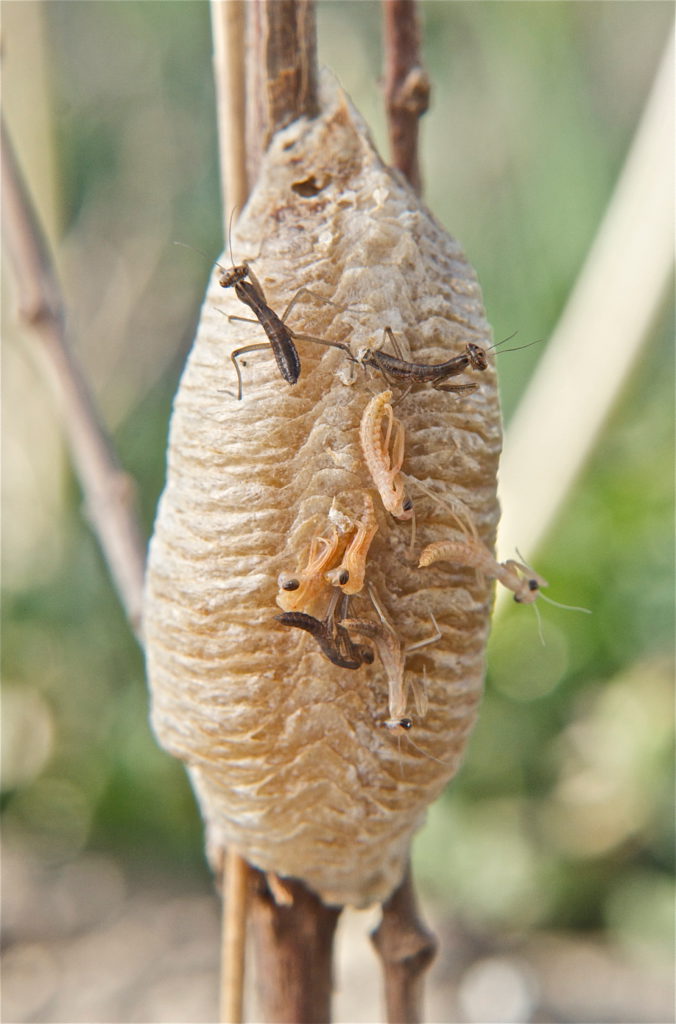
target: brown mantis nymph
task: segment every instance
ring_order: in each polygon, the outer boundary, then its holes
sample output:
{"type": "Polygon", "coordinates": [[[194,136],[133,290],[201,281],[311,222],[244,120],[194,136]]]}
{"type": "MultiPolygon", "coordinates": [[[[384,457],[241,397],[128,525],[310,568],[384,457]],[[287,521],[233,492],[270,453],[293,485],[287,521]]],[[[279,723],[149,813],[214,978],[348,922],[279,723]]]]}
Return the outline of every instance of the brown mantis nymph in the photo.
{"type": "MultiPolygon", "coordinates": [[[[223,288],[233,287],[237,298],[254,313],[256,321],[244,317],[230,316],[230,320],[260,323],[268,337],[268,343],[257,343],[240,347],[231,353],[230,357],[236,370],[238,381],[237,400],[242,399],[242,380],[238,357],[248,353],[272,349],[281,376],[289,384],[295,384],[300,377],[301,365],[295,341],[308,341],[328,347],[334,347],[349,351],[343,343],[333,342],[293,330],[286,322],[291,310],[303,295],[315,295],[308,288],[299,289],[289,303],[281,317],[268,304],[262,286],[251,269],[250,264],[245,261],[226,270],[218,264],[220,270],[219,283],[223,288]]],[[[314,296],[329,305],[336,305],[322,296],[314,296]]]]}

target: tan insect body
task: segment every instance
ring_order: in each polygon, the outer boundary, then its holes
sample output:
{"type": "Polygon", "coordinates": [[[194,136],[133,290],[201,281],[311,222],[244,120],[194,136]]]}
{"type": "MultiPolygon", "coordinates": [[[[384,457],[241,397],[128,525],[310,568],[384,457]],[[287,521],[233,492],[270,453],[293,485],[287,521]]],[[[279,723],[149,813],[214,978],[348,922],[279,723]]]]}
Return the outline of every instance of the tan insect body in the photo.
{"type": "Polygon", "coordinates": [[[373,641],[388,679],[389,697],[389,717],[385,724],[389,727],[397,726],[405,715],[407,702],[404,682],[405,652],[394,631],[372,620],[352,619],[343,619],[341,625],[373,641]]]}
{"type": "Polygon", "coordinates": [[[329,539],[316,535],[311,542],[307,564],[297,577],[281,577],[280,588],[276,600],[278,605],[285,611],[308,610],[326,587],[325,573],[333,568],[343,553],[346,538],[334,529],[329,539]],[[288,583],[291,579],[298,582],[298,586],[293,589],[288,589],[288,583]]]}
{"type": "MultiPolygon", "coordinates": [[[[389,697],[388,709],[389,717],[384,724],[392,731],[408,730],[412,724],[406,716],[408,696],[408,687],[405,681],[405,665],[406,655],[411,652],[436,641],[442,636],[433,617],[435,629],[434,635],[407,646],[403,646],[395,630],[387,618],[373,589],[369,587],[372,600],[382,622],[360,619],[343,619],[341,625],[373,640],[380,659],[388,679],[389,697]]],[[[419,700],[416,693],[416,703],[419,708],[426,705],[425,697],[419,700]]]]}
{"type": "Polygon", "coordinates": [[[542,587],[548,586],[548,582],[523,563],[511,560],[501,563],[497,562],[491,553],[482,542],[476,539],[468,539],[464,541],[445,541],[432,543],[422,551],[419,563],[420,567],[428,566],[439,561],[449,561],[455,564],[475,568],[489,578],[495,578],[514,593],[514,598],[517,603],[529,604],[535,601],[542,587]]]}
{"type": "Polygon", "coordinates": [[[327,579],[334,585],[339,586],[344,594],[351,595],[357,594],[363,589],[366,569],[366,561],[371,543],[378,529],[372,497],[364,491],[364,509],[355,533],[348,545],[340,565],[326,574],[327,579]],[[341,579],[346,572],[348,576],[347,582],[341,584],[341,579]]]}
{"type": "Polygon", "coordinates": [[[397,518],[408,521],[413,515],[413,508],[408,506],[401,469],[404,457],[405,435],[403,426],[394,416],[391,404],[392,392],[388,390],[374,396],[366,406],[360,424],[360,438],[363,455],[372,478],[386,509],[397,518]],[[387,426],[384,440],[382,434],[383,420],[387,416],[387,426]],[[392,444],[390,453],[390,439],[392,444]]]}

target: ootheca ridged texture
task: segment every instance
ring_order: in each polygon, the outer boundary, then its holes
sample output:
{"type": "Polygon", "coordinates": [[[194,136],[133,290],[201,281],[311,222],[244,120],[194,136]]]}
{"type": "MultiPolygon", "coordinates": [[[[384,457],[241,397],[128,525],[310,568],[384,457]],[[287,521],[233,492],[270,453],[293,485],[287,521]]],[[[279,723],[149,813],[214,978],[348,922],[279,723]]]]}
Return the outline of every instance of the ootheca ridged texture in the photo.
{"type": "MultiPolygon", "coordinates": [[[[492,547],[497,519],[496,476],[501,430],[494,369],[457,379],[479,383],[477,391],[459,396],[417,386],[393,408],[407,435],[403,468],[416,512],[416,541],[411,553],[411,525],[386,512],[366,468],[359,443],[359,420],[372,395],[389,387],[382,377],[351,363],[342,352],[299,340],[302,374],[293,387],[282,381],[270,352],[247,355],[243,368],[244,398],[238,403],[230,353],[237,347],[265,340],[261,326],[229,321],[227,315],[250,315],[231,290],[220,289],[215,273],[208,290],[198,331],[176,398],[170,432],[167,479],[150,550],[145,611],[145,636],[154,728],[162,746],[187,763],[213,845],[233,845],[258,868],[302,879],[328,903],[361,905],[386,898],[402,878],[413,834],[431,802],[458,768],[480,702],[491,599],[491,585],[472,571],[445,564],[417,569],[418,552],[428,543],[448,537],[459,526],[448,509],[416,488],[416,479],[434,493],[464,502],[482,539],[492,547]],[[379,526],[368,557],[366,578],[405,645],[432,635],[434,615],[443,636],[407,658],[407,678],[424,683],[429,705],[422,717],[410,699],[414,728],[400,737],[387,730],[388,682],[379,659],[354,671],[329,664],[309,634],[276,623],[279,573],[292,574],[304,567],[313,536],[330,536],[332,522],[362,514],[365,491],[372,496],[379,526]]],[[[460,249],[401,180],[382,165],[359,117],[334,85],[324,83],[324,114],[314,122],[296,122],[275,138],[232,242],[235,260],[250,259],[271,307],[280,314],[299,288],[306,287],[337,305],[303,295],[288,321],[296,331],[348,342],[353,353],[382,341],[383,327],[389,324],[417,361],[438,362],[460,353],[468,341],[491,344],[477,280],[460,249]]],[[[366,588],[350,602],[349,617],[378,619],[366,588]]]]}

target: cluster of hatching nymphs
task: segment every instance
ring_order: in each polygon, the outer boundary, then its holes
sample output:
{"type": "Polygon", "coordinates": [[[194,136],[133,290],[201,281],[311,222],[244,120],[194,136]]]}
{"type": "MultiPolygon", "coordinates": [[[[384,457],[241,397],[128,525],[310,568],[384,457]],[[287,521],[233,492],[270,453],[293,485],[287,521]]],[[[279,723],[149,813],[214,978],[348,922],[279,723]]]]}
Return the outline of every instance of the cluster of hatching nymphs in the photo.
{"type": "MultiPolygon", "coordinates": [[[[372,495],[364,490],[362,515],[354,520],[334,507],[329,511],[330,535],[312,538],[305,567],[295,575],[281,575],[277,603],[284,611],[275,618],[282,624],[307,631],[314,637],[324,655],[334,664],[350,670],[373,662],[375,648],[389,682],[389,714],[385,724],[391,731],[409,730],[413,723],[407,712],[408,694],[405,679],[406,653],[439,639],[440,633],[433,618],[436,634],[405,648],[370,585],[368,589],[378,620],[348,618],[349,599],[364,589],[368,551],[378,528],[372,495]],[[312,614],[319,607],[326,608],[321,619],[312,614]],[[354,635],[374,645],[356,642],[354,635]]],[[[481,371],[487,368],[486,350],[470,342],[461,354],[441,364],[413,363],[379,349],[367,349],[355,358],[347,345],[295,332],[285,322],[292,306],[306,289],[296,294],[281,318],[268,306],[261,285],[246,262],[220,272],[219,282],[223,288],[233,287],[239,300],[251,309],[269,341],[237,349],[231,356],[238,378],[238,399],[242,394],[242,379],[237,357],[253,351],[271,348],[283,379],[293,385],[300,375],[300,361],[294,342],[300,339],[342,349],[350,360],[379,371],[386,379],[409,389],[417,384],[427,384],[442,391],[467,392],[477,386],[444,383],[470,368],[481,371]]],[[[364,461],[384,508],[400,521],[413,519],[413,504],[406,494],[402,471],[405,442],[404,428],[393,413],[391,390],[386,390],[368,400],[360,421],[360,442],[364,461]]],[[[441,560],[472,568],[512,590],[517,603],[533,603],[546,581],[524,564],[511,560],[499,564],[479,537],[466,507],[457,499],[451,504],[436,498],[449,508],[459,525],[464,539],[435,542],[422,549],[419,562],[420,568],[441,560]]],[[[425,715],[424,694],[415,691],[418,714],[425,715]]],[[[396,345],[392,331],[385,329],[391,344],[396,345]]]]}

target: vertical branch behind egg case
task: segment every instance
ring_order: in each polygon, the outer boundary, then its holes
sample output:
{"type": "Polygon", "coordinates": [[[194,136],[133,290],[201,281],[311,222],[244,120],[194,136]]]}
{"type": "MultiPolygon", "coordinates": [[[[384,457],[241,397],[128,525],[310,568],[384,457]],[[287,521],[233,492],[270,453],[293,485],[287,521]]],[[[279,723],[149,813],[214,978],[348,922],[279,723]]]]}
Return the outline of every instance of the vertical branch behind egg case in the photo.
{"type": "MultiPolygon", "coordinates": [[[[389,1020],[420,1020],[420,975],[433,956],[434,942],[417,920],[409,867],[410,842],[428,807],[459,767],[480,700],[492,594],[489,583],[468,570],[441,565],[418,569],[416,553],[454,528],[453,516],[443,505],[416,498],[416,549],[411,553],[411,525],[385,510],[364,461],[359,434],[361,417],[374,392],[386,386],[337,350],[298,340],[302,374],[293,386],[282,380],[270,354],[254,353],[243,367],[244,401],[223,394],[233,386],[232,351],[265,338],[259,326],[227,319],[246,313],[232,289],[223,290],[214,274],[206,296],[198,332],[175,400],[169,443],[167,480],[150,549],[144,622],[154,730],[163,746],[186,763],[206,823],[211,861],[217,868],[227,847],[251,864],[253,916],[265,1018],[313,1022],[330,1018],[331,944],[340,906],[381,902],[384,920],[373,939],[384,964],[389,1020]],[[412,652],[405,665],[409,678],[425,683],[427,711],[416,716],[411,739],[388,730],[388,677],[378,657],[352,671],[328,661],[307,633],[277,624],[278,578],[305,565],[310,548],[359,520],[368,493],[374,498],[378,526],[367,557],[365,589],[350,599],[350,618],[375,618],[372,591],[404,649],[429,636],[432,618],[442,633],[438,642],[412,652]]],[[[381,163],[362,120],[330,75],[316,76],[311,4],[283,2],[247,6],[255,42],[266,46],[264,61],[253,45],[248,52],[265,72],[247,96],[248,121],[259,144],[247,144],[251,192],[231,240],[237,260],[251,259],[271,309],[280,312],[299,289],[309,289],[289,317],[294,332],[348,344],[355,355],[392,326],[418,362],[441,362],[463,351],[468,343],[488,344],[490,335],[476,278],[457,243],[444,232],[402,177],[381,163]],[[275,18],[295,27],[295,75],[284,74],[284,53],[271,51],[275,18]],[[296,93],[289,106],[280,96],[291,80],[296,93]]],[[[481,539],[492,548],[497,521],[496,478],[501,432],[495,373],[489,366],[475,392],[457,397],[424,386],[410,391],[396,408],[405,438],[403,469],[408,477],[464,505],[481,539]]],[[[332,583],[320,581],[318,616],[331,607],[332,583]]]]}

